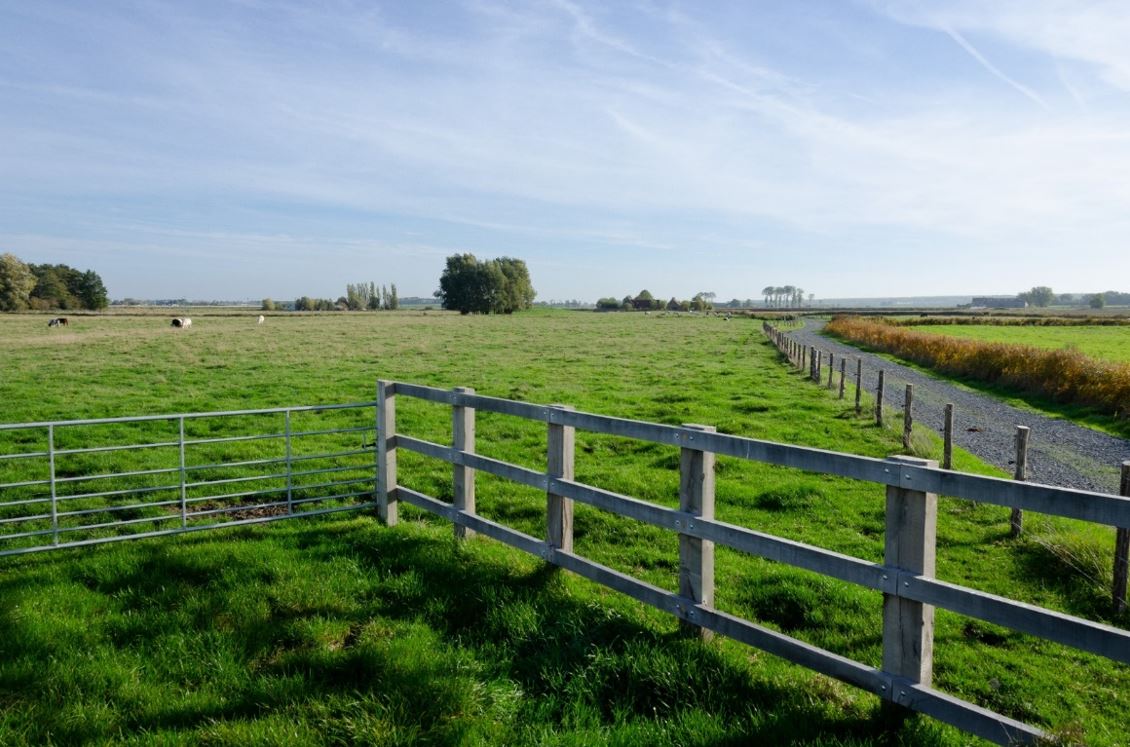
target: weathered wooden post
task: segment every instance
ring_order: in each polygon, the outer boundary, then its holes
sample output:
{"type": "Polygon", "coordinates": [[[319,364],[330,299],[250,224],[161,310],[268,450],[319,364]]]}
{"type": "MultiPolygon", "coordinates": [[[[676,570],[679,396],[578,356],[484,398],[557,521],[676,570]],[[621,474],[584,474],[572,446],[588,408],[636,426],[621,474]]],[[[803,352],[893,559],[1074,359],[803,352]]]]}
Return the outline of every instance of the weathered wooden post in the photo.
{"type": "Polygon", "coordinates": [[[841,357],[840,362],[838,395],[839,400],[843,400],[845,396],[845,385],[846,363],[846,358],[841,357]]]}
{"type": "Polygon", "coordinates": [[[909,450],[911,447],[911,442],[912,426],[913,422],[912,415],[913,385],[908,383],[905,388],[903,435],[902,441],[904,449],[909,450]]]}
{"type": "MultiPolygon", "coordinates": [[[[888,485],[886,495],[885,565],[907,573],[932,578],[935,574],[937,495],[907,487],[912,483],[904,474],[904,467],[937,467],[937,461],[895,455],[887,460],[892,472],[902,476],[898,486],[888,485]]],[[[883,671],[928,687],[932,682],[934,607],[895,595],[883,593],[883,671]]],[[[897,688],[889,694],[890,704],[883,704],[888,716],[900,717],[910,712],[896,705],[907,698],[907,692],[897,688]]]]}
{"type": "MultiPolygon", "coordinates": [[[[474,453],[475,449],[475,409],[460,404],[460,394],[474,394],[474,388],[457,387],[453,390],[454,394],[452,412],[453,436],[453,450],[474,453]]],[[[459,464],[457,455],[453,468],[453,505],[456,510],[474,514],[476,509],[475,502],[475,470],[470,467],[459,464]]],[[[473,536],[474,531],[457,523],[453,525],[455,539],[463,539],[473,536]]]]}
{"type": "Polygon", "coordinates": [[[878,380],[876,396],[875,418],[877,425],[882,426],[883,422],[883,413],[884,381],[884,370],[880,369],[878,373],[878,380]]]}
{"type": "Polygon", "coordinates": [[[379,380],[377,386],[377,426],[378,516],[388,526],[396,525],[398,516],[396,491],[397,479],[397,457],[394,439],[396,427],[395,386],[392,382],[379,380]]]}
{"type": "MultiPolygon", "coordinates": [[[[553,410],[572,411],[573,407],[566,405],[551,405],[547,436],[547,475],[551,478],[573,481],[575,474],[575,427],[553,423],[553,410]]],[[[547,543],[550,548],[572,553],[573,548],[573,500],[554,493],[550,484],[547,490],[547,543]]]]}
{"type": "Polygon", "coordinates": [[[954,405],[948,402],[944,407],[944,429],[943,458],[942,467],[945,469],[952,469],[953,426],[953,415],[954,405]]]}
{"type": "Polygon", "coordinates": [[[828,357],[828,367],[829,371],[828,376],[827,387],[830,391],[833,387],[834,363],[834,353],[829,352],[828,357]]]}
{"type": "MultiPolygon", "coordinates": [[[[694,517],[713,519],[715,502],[715,453],[694,448],[695,431],[710,433],[716,432],[716,427],[690,424],[683,427],[692,430],[680,454],[680,510],[694,517]]],[[[679,538],[680,559],[679,594],[694,604],[712,608],[714,597],[714,542],[680,533],[679,538]]],[[[694,609],[687,610],[687,618],[681,618],[680,627],[685,631],[694,632],[704,640],[709,640],[713,633],[695,624],[693,619],[694,609]]]]}
{"type": "MultiPolygon", "coordinates": [[[[1029,433],[1029,428],[1024,426],[1017,426],[1015,441],[1016,449],[1014,480],[1025,481],[1027,476],[1027,449],[1029,433]]],[[[1021,534],[1023,527],[1023,511],[1019,508],[1012,508],[1010,518],[1010,532],[1012,537],[1017,537],[1021,534]]]]}
{"type": "Polygon", "coordinates": [[[810,363],[810,378],[814,381],[818,381],[820,363],[821,355],[815,346],[811,346],[810,363]]]}
{"type": "MultiPolygon", "coordinates": [[[[1128,568],[1130,561],[1130,527],[1119,527],[1116,531],[1113,582],[1113,598],[1115,613],[1121,613],[1127,608],[1128,568]]],[[[1125,497],[1130,497],[1130,461],[1123,461],[1121,468],[1121,477],[1120,494],[1125,497]]]]}
{"type": "Polygon", "coordinates": [[[857,367],[855,379],[855,397],[854,401],[855,407],[855,411],[857,415],[861,414],[862,363],[862,359],[860,357],[857,361],[857,367]]]}

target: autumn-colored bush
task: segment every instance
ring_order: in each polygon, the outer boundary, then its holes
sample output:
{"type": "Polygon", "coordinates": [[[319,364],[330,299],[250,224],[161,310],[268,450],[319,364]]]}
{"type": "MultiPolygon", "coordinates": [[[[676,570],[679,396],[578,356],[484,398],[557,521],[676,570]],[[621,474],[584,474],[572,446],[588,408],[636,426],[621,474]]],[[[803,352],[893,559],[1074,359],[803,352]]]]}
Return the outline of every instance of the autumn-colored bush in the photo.
{"type": "Polygon", "coordinates": [[[885,352],[947,374],[1002,385],[1028,393],[1048,397],[1058,402],[1088,406],[1119,417],[1130,417],[1130,364],[1100,361],[1072,349],[1048,350],[1031,346],[978,341],[907,330],[891,324],[859,317],[837,316],[824,328],[832,335],[885,352]]]}
{"type": "Polygon", "coordinates": [[[906,317],[894,319],[884,318],[882,322],[895,326],[960,325],[1015,326],[1038,326],[1042,327],[1065,326],[1130,326],[1130,319],[1122,317],[1036,316],[932,316],[922,315],[915,317],[906,317]]]}

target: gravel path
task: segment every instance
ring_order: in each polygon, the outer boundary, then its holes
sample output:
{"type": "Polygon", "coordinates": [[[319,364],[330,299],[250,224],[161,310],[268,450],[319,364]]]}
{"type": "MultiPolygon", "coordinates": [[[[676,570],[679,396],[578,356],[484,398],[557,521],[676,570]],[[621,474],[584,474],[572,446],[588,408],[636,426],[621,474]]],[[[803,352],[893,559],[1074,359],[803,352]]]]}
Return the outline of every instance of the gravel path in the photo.
{"type": "Polygon", "coordinates": [[[845,397],[853,397],[856,359],[863,358],[863,389],[873,394],[877,390],[878,369],[885,370],[884,399],[887,411],[901,416],[907,383],[913,384],[912,413],[916,424],[925,425],[940,434],[943,428],[943,410],[946,403],[954,403],[954,444],[1011,473],[1014,466],[1016,425],[1030,427],[1028,450],[1028,479],[1033,482],[1113,493],[1119,490],[1119,471],[1122,461],[1130,459],[1130,441],[1101,433],[1072,423],[1021,410],[988,396],[914,370],[824,336],[820,332],[824,322],[807,319],[804,328],[787,333],[798,342],[836,355],[837,383],[840,356],[846,356],[849,383],[845,397]]]}

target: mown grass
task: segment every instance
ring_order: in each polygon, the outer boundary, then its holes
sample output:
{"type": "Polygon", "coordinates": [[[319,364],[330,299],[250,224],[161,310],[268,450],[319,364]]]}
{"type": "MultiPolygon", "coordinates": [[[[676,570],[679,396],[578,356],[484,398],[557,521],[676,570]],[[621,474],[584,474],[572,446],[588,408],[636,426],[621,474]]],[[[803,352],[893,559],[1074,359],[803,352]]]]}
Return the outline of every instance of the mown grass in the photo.
{"type": "Polygon", "coordinates": [[[964,325],[959,323],[942,325],[911,325],[907,328],[917,331],[979,341],[1022,345],[1051,350],[1075,350],[1090,357],[1106,361],[1130,363],[1130,325],[1097,325],[1093,324],[1062,326],[1017,326],[964,325]]]}
{"type": "MultiPolygon", "coordinates": [[[[724,639],[705,645],[681,638],[671,618],[484,538],[456,545],[448,525],[405,507],[401,527],[384,529],[367,516],[316,519],[1,560],[0,593],[0,743],[405,744],[409,743],[668,744],[770,743],[967,745],[971,738],[924,718],[887,733],[873,697],[724,639]]],[[[897,432],[878,427],[783,365],[752,320],[557,312],[488,319],[417,313],[278,317],[261,327],[242,317],[197,317],[191,330],[173,331],[151,318],[85,318],[59,335],[26,317],[0,317],[0,422],[367,400],[378,377],[450,387],[472,386],[482,393],[666,423],[703,422],[726,432],[882,457],[900,451],[897,432]]],[[[1127,667],[945,612],[938,612],[935,681],[942,690],[1098,745],[1123,741],[1127,667]]],[[[1125,627],[1108,612],[1110,530],[1032,515],[1022,540],[1008,539],[1007,509],[943,499],[939,517],[938,577],[1125,627]]],[[[717,513],[721,519],[869,559],[882,559],[883,491],[874,486],[722,458],[718,464],[717,513]]],[[[880,664],[881,599],[875,592],[719,549],[717,607],[876,666],[880,664]]],[[[605,436],[577,434],[577,479],[667,506],[677,503],[677,449],[605,436]]],[[[676,588],[678,558],[675,535],[578,505],[575,532],[578,552],[668,589],[676,588]]],[[[544,467],[545,425],[479,413],[478,451],[539,469],[544,467]]],[[[479,512],[536,535],[544,532],[544,495],[479,475],[479,512]]],[[[443,443],[450,440],[450,410],[400,397],[399,430],[443,443]]],[[[449,500],[451,467],[401,452],[400,483],[449,500]]],[[[986,470],[968,455],[957,454],[959,468],[986,470]]],[[[925,438],[918,452],[936,456],[937,442],[925,438]]]]}

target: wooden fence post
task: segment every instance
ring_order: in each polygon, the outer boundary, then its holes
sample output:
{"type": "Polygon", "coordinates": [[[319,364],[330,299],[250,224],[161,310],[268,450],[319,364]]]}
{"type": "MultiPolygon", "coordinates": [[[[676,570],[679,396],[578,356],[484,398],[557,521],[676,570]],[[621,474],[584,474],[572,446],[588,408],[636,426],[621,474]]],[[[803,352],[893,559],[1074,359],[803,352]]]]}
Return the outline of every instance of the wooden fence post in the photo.
{"type": "MultiPolygon", "coordinates": [[[[547,473],[549,477],[572,481],[575,475],[575,428],[550,422],[548,426],[547,439],[547,473]]],[[[547,492],[547,543],[549,547],[571,553],[573,549],[573,500],[553,493],[551,487],[547,492]]],[[[550,405],[559,410],[571,411],[575,408],[567,405],[550,405]]]]}
{"type": "MultiPolygon", "coordinates": [[[[1130,566],[1130,527],[1119,527],[1116,531],[1113,582],[1113,598],[1115,613],[1121,613],[1127,609],[1128,566],[1130,566]]],[[[1123,461],[1121,468],[1121,476],[1120,495],[1130,498],[1130,461],[1123,461]]]]}
{"type": "Polygon", "coordinates": [[[947,403],[944,408],[944,430],[943,457],[942,468],[947,469],[952,469],[953,426],[953,415],[954,405],[951,403],[947,403]]]}
{"type": "Polygon", "coordinates": [[[861,402],[862,360],[860,357],[857,361],[857,367],[855,381],[855,397],[854,401],[856,414],[859,415],[861,412],[861,402]]]}
{"type": "Polygon", "coordinates": [[[820,358],[820,354],[815,346],[811,346],[810,359],[810,378],[815,381],[818,381],[820,358]]]}
{"type": "MultiPolygon", "coordinates": [[[[930,578],[935,576],[937,494],[891,485],[886,488],[886,523],[884,564],[901,571],[930,578]]],[[[883,599],[883,671],[928,687],[932,683],[934,607],[894,595],[885,593],[883,599]]],[[[893,472],[901,472],[903,466],[937,467],[937,461],[895,455],[887,460],[893,472]]],[[[906,698],[906,692],[897,689],[888,695],[892,704],[884,703],[884,709],[888,715],[899,717],[909,712],[894,704],[906,698]]],[[[899,480],[903,486],[908,480],[899,480]]]]}
{"type": "Polygon", "coordinates": [[[911,447],[911,439],[913,419],[912,415],[913,385],[908,383],[905,389],[904,412],[903,435],[902,441],[904,449],[909,450],[911,447]]]}
{"type": "MultiPolygon", "coordinates": [[[[1027,449],[1029,433],[1029,428],[1024,426],[1018,426],[1015,439],[1016,450],[1014,480],[1025,481],[1027,477],[1027,449]]],[[[1021,534],[1023,527],[1023,510],[1018,508],[1012,508],[1010,518],[1010,533],[1013,538],[1017,537],[1021,534]]]]}
{"type": "Polygon", "coordinates": [[[883,422],[883,412],[884,380],[884,370],[880,369],[878,373],[878,380],[876,397],[875,418],[877,425],[882,426],[883,422]]]}
{"type": "MultiPolygon", "coordinates": [[[[688,446],[683,446],[680,455],[680,510],[697,517],[713,519],[715,502],[715,454],[688,446]]],[[[679,594],[696,604],[712,608],[714,599],[714,542],[686,535],[679,534],[680,561],[679,594]]],[[[686,613],[690,619],[681,619],[680,626],[684,631],[693,632],[704,640],[712,638],[712,632],[698,626],[693,620],[693,608],[686,613]]],[[[716,432],[716,427],[691,424],[685,424],[685,428],[711,433],[716,432]]]]}
{"type": "MultiPolygon", "coordinates": [[[[452,409],[453,439],[453,449],[473,454],[475,450],[475,409],[458,404],[458,395],[463,394],[474,394],[474,388],[456,387],[453,391],[455,398],[452,409]]],[[[476,510],[475,499],[475,472],[473,468],[458,464],[453,464],[453,505],[456,510],[474,514],[476,510]]],[[[465,539],[474,535],[474,531],[459,524],[454,524],[454,535],[456,539],[465,539]]]]}
{"type": "Polygon", "coordinates": [[[392,382],[379,380],[377,387],[377,410],[378,514],[380,519],[388,526],[396,525],[398,516],[396,492],[397,478],[397,455],[394,441],[396,428],[395,387],[392,382]]]}
{"type": "Polygon", "coordinates": [[[845,385],[846,363],[846,358],[841,357],[840,362],[838,395],[839,400],[843,400],[845,396],[845,385]]]}
{"type": "Polygon", "coordinates": [[[829,352],[828,361],[828,370],[829,368],[827,387],[830,391],[833,387],[834,363],[834,353],[829,352]]]}

